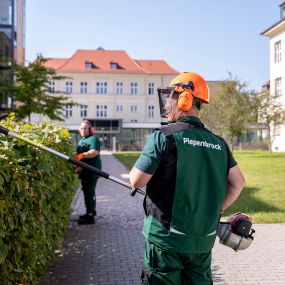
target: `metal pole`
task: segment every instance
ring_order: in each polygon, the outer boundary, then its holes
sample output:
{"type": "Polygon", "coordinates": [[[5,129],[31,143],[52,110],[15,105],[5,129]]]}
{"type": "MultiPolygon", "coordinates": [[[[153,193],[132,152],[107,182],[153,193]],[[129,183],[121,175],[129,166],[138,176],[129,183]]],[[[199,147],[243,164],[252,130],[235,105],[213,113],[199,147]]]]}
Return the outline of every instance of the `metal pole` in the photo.
{"type": "MultiPolygon", "coordinates": [[[[142,189],[134,188],[128,183],[107,173],[81,161],[75,159],[66,155],[55,150],[38,143],[39,142],[32,141],[22,136],[15,133],[0,125],[0,133],[1,133],[7,136],[10,136],[23,141],[38,148],[48,152],[63,159],[64,159],[73,164],[84,168],[89,170],[95,173],[100,176],[110,180],[116,183],[124,186],[130,189],[131,189],[130,196],[134,196],[137,192],[143,195],[145,195],[145,193],[142,189]]],[[[4,115],[0,116],[0,120],[7,116],[5,113],[4,115]]]]}

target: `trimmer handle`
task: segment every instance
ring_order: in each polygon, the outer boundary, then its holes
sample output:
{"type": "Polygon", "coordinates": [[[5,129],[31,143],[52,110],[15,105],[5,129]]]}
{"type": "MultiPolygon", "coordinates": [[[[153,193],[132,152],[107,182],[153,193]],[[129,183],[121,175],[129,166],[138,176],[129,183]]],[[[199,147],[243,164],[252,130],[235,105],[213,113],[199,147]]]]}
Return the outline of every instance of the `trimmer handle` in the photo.
{"type": "Polygon", "coordinates": [[[139,194],[146,195],[145,191],[139,188],[132,188],[130,192],[131,197],[132,196],[136,196],[135,195],[138,191],[139,194]]]}
{"type": "Polygon", "coordinates": [[[130,192],[131,197],[132,196],[135,196],[136,192],[137,192],[138,188],[132,188],[130,192]]]}

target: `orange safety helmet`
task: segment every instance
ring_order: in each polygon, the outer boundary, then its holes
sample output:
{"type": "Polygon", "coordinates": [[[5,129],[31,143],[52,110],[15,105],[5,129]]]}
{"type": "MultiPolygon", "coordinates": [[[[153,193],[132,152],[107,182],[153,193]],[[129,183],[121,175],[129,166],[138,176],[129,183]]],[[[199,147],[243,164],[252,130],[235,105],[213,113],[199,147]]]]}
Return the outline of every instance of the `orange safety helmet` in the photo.
{"type": "Polygon", "coordinates": [[[191,108],[193,103],[193,97],[200,99],[204,103],[209,104],[209,92],[207,84],[204,78],[197,74],[193,72],[183,72],[177,76],[170,82],[169,87],[163,89],[159,87],[158,91],[160,107],[161,116],[164,117],[171,111],[171,107],[169,103],[169,100],[173,99],[177,100],[178,104],[178,108],[184,112],[188,112],[191,108]]]}
{"type": "Polygon", "coordinates": [[[200,99],[204,103],[209,104],[209,92],[207,84],[204,78],[198,74],[193,72],[183,72],[174,78],[170,83],[170,87],[174,87],[174,91],[180,94],[178,100],[178,106],[182,111],[186,112],[191,109],[193,100],[193,96],[200,99]]]}

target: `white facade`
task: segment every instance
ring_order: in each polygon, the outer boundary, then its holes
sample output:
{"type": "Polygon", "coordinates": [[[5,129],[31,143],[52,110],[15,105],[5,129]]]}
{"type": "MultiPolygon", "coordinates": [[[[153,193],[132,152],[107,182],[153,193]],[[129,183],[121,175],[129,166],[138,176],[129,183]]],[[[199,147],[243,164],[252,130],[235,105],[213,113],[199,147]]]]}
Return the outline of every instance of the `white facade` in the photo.
{"type": "MultiPolygon", "coordinates": [[[[269,45],[270,43],[270,94],[277,94],[281,95],[281,102],[285,109],[285,13],[284,15],[285,7],[285,3],[283,0],[280,6],[280,12],[281,18],[279,22],[272,26],[262,33],[262,35],[268,36],[270,40],[269,45]]],[[[285,124],[283,125],[273,127],[273,133],[271,134],[273,139],[272,147],[272,151],[280,151],[285,152],[285,124]]]]}
{"type": "Polygon", "coordinates": [[[174,76],[157,75],[113,74],[83,74],[76,73],[72,74],[59,74],[72,78],[55,83],[55,89],[65,91],[66,89],[66,82],[72,82],[72,91],[70,95],[72,100],[83,105],[87,106],[86,111],[87,114],[82,114],[80,106],[72,108],[72,114],[67,116],[64,124],[71,130],[77,130],[83,118],[94,119],[122,119],[124,127],[125,122],[130,127],[136,128],[149,125],[151,127],[159,125],[160,117],[158,101],[156,89],[162,86],[166,86],[174,76]],[[85,90],[80,83],[86,83],[87,92],[84,95],[85,90]],[[153,84],[153,92],[149,93],[149,84],[153,84]]]}

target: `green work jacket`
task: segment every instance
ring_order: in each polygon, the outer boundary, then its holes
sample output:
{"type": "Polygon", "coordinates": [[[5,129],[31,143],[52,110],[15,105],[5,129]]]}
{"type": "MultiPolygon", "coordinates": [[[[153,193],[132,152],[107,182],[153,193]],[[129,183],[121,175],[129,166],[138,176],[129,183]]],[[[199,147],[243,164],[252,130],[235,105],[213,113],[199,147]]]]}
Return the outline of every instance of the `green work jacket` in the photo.
{"type": "Polygon", "coordinates": [[[147,194],[144,202],[146,215],[143,232],[146,238],[160,247],[171,251],[187,253],[201,253],[210,251],[215,243],[216,231],[219,220],[220,209],[225,195],[229,169],[236,164],[225,141],[205,128],[199,119],[195,117],[188,117],[179,121],[190,127],[186,129],[173,131],[169,134],[165,133],[163,128],[156,130],[150,138],[135,166],[142,171],[153,175],[147,186],[147,194]]]}

